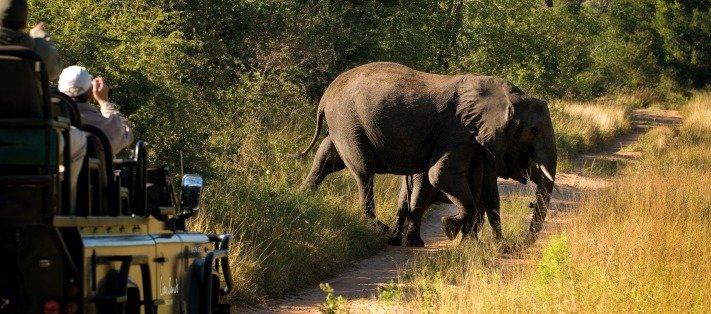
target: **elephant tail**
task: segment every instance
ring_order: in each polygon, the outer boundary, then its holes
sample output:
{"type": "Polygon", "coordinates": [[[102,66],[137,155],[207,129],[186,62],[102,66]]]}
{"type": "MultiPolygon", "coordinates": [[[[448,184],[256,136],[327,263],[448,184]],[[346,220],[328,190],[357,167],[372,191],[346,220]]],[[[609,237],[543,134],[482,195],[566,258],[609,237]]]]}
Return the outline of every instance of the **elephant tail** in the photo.
{"type": "Polygon", "coordinates": [[[295,158],[303,158],[311,149],[315,144],[318,139],[324,117],[324,111],[322,106],[319,106],[318,111],[317,109],[316,124],[316,129],[312,139],[310,143],[307,148],[303,151],[294,155],[295,158]]]}

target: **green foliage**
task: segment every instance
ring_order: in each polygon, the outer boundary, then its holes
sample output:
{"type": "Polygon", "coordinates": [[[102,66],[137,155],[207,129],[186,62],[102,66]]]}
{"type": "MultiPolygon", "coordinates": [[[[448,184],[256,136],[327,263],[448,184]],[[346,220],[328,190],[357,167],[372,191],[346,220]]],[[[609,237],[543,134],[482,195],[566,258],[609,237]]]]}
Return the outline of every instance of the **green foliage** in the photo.
{"type": "Polygon", "coordinates": [[[653,24],[663,43],[664,60],[674,78],[681,83],[690,83],[698,87],[702,87],[709,82],[711,73],[711,32],[711,3],[707,1],[679,1],[657,0],[653,24]]]}
{"type": "Polygon", "coordinates": [[[322,291],[326,294],[326,301],[320,307],[320,312],[328,314],[349,313],[347,305],[347,300],[340,295],[336,297],[334,295],[334,289],[327,283],[321,283],[319,286],[322,291]]]}
{"type": "Polygon", "coordinates": [[[394,301],[399,301],[401,298],[403,293],[395,284],[392,280],[385,286],[379,286],[377,290],[377,297],[379,301],[389,302],[394,301]]]}
{"type": "Polygon", "coordinates": [[[547,244],[542,251],[542,259],[538,262],[537,273],[537,282],[542,285],[546,285],[556,280],[560,280],[564,273],[570,258],[570,250],[567,238],[565,234],[561,234],[552,236],[547,244]]]}
{"type": "Polygon", "coordinates": [[[502,76],[521,86],[525,91],[544,96],[567,95],[577,93],[577,75],[590,64],[589,50],[589,38],[595,30],[596,24],[587,14],[574,14],[566,10],[544,10],[540,5],[540,1],[531,0],[525,1],[498,0],[482,2],[467,2],[467,13],[462,34],[462,58],[460,66],[468,70],[486,75],[502,76]]]}

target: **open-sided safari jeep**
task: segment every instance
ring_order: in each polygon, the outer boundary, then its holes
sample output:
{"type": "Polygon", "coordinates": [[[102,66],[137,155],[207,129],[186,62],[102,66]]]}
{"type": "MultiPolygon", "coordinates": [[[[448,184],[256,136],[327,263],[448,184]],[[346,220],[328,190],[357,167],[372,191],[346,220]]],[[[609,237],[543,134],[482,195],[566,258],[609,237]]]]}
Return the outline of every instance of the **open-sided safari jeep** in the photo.
{"type": "Polygon", "coordinates": [[[179,200],[175,197],[165,168],[147,169],[144,141],[138,141],[130,159],[114,159],[106,136],[97,129],[82,125],[76,106],[70,98],[50,90],[44,65],[34,52],[20,47],[0,47],[0,254],[0,313],[205,313],[229,311],[229,305],[220,303],[220,298],[230,291],[232,284],[227,254],[230,236],[189,232],[184,221],[198,210],[203,181],[199,175],[184,175],[179,200]],[[76,190],[76,205],[72,210],[70,202],[70,145],[69,134],[71,125],[87,132],[87,150],[76,190]]]}

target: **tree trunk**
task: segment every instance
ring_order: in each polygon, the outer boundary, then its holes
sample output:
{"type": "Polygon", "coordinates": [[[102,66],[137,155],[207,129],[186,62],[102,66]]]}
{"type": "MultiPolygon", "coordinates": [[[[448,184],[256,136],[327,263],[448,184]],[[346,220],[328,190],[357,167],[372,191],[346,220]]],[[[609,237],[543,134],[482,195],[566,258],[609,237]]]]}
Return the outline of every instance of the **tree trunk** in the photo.
{"type": "Polygon", "coordinates": [[[456,45],[457,38],[463,21],[463,6],[464,0],[452,0],[449,5],[449,12],[445,26],[445,36],[444,46],[438,51],[437,62],[439,63],[443,70],[449,69],[449,58],[451,58],[453,54],[453,50],[456,45]]]}

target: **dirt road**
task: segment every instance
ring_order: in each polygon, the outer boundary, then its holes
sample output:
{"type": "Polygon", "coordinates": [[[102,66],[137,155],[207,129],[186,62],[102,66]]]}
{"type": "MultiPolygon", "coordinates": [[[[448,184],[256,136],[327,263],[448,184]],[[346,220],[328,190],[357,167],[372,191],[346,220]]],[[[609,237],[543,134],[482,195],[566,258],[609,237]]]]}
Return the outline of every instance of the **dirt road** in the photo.
{"type": "MultiPolygon", "coordinates": [[[[349,300],[349,305],[354,313],[378,311],[373,307],[378,288],[396,280],[398,268],[404,266],[406,262],[421,254],[430,254],[450,248],[453,243],[448,240],[441,229],[440,218],[455,211],[453,207],[442,207],[433,211],[423,220],[422,231],[426,247],[422,248],[396,247],[389,246],[379,253],[369,258],[360,261],[334,278],[326,278],[321,282],[329,283],[336,293],[349,300]]],[[[556,184],[561,192],[554,192],[548,217],[537,241],[523,252],[514,257],[503,255],[500,261],[502,268],[516,267],[537,261],[541,250],[551,236],[560,232],[562,226],[566,224],[581,194],[590,190],[604,188],[610,184],[605,178],[585,176],[572,173],[559,173],[556,177],[556,184]]],[[[581,155],[575,162],[579,165],[585,165],[600,159],[625,161],[638,157],[636,153],[622,152],[622,149],[638,141],[640,137],[652,127],[659,125],[675,125],[681,121],[680,112],[644,109],[638,109],[633,111],[631,132],[621,137],[601,153],[581,155]]],[[[258,309],[239,308],[237,313],[319,313],[319,305],[325,301],[325,295],[317,283],[310,287],[280,299],[270,301],[264,308],[258,309]]],[[[533,200],[533,185],[526,186],[510,181],[499,180],[501,194],[504,198],[513,193],[528,191],[533,200]]]]}

